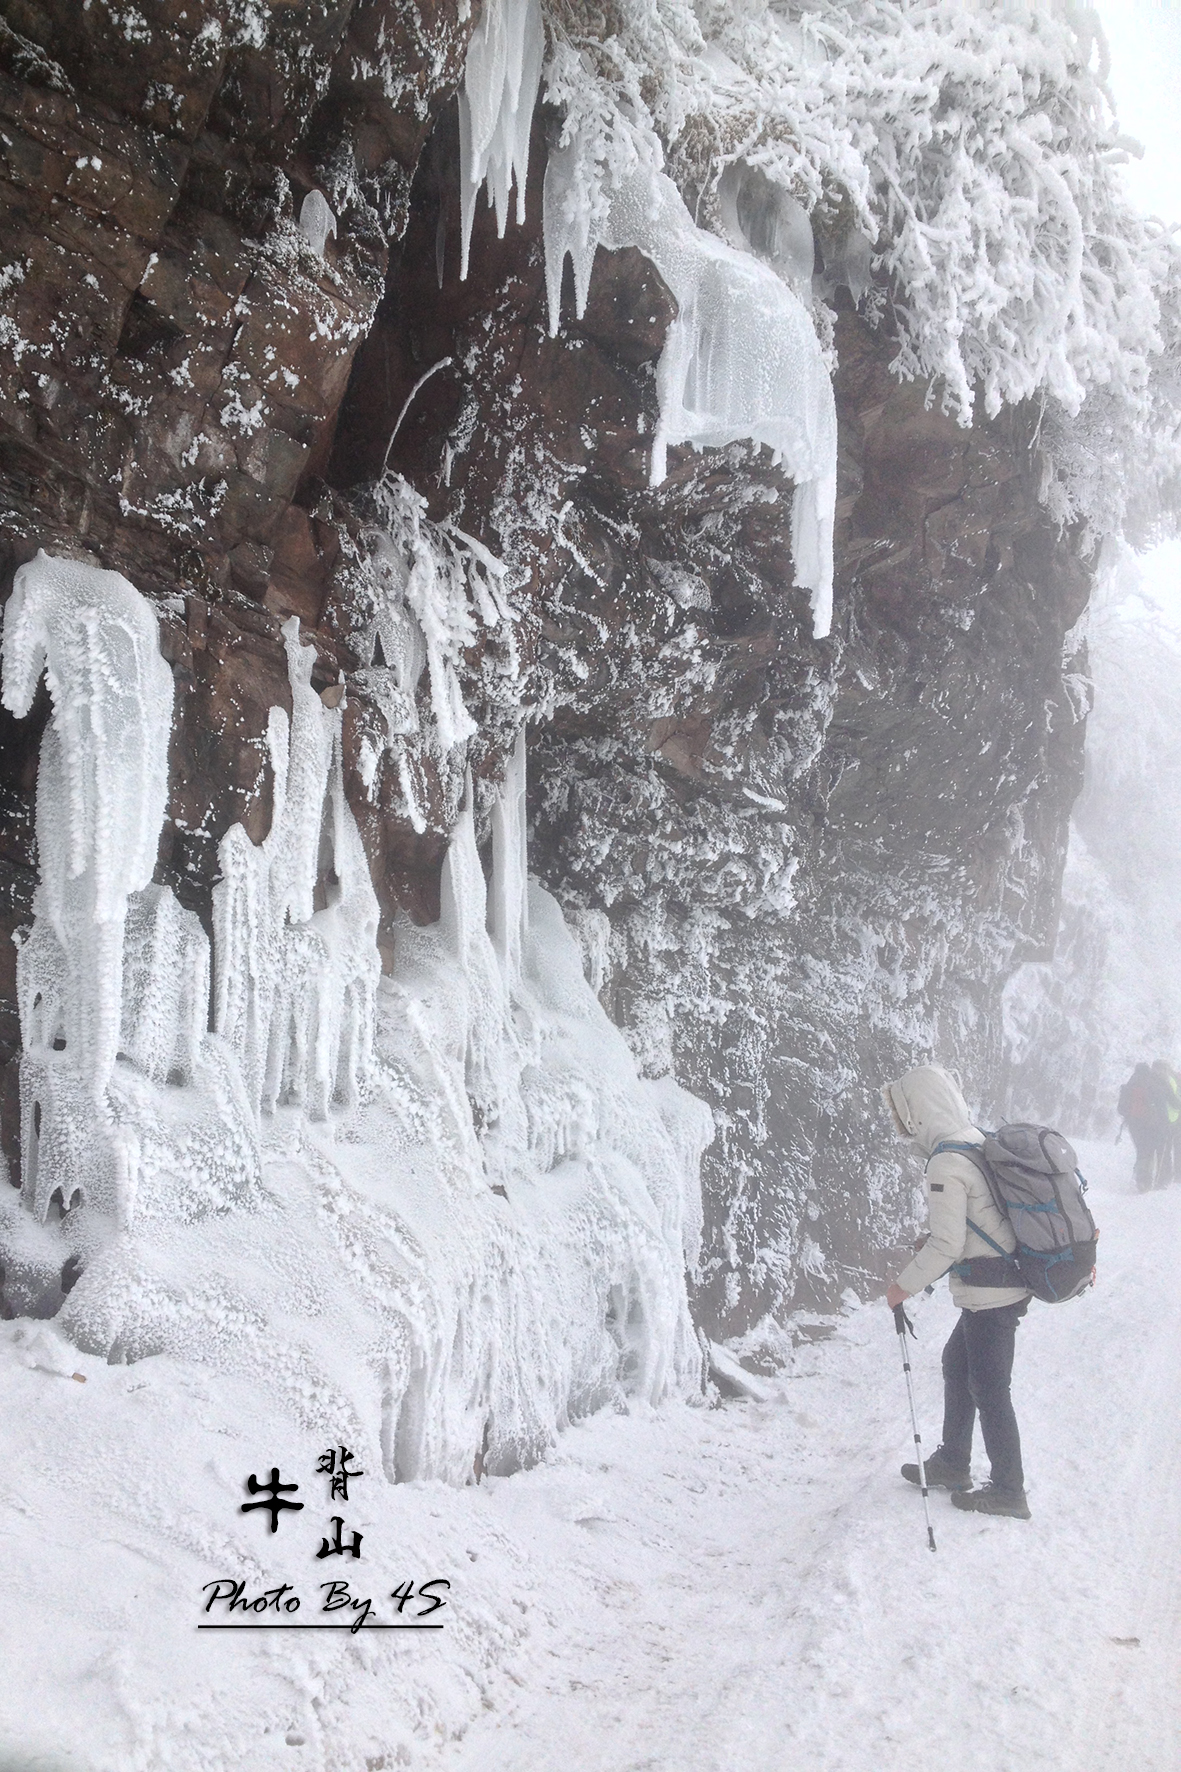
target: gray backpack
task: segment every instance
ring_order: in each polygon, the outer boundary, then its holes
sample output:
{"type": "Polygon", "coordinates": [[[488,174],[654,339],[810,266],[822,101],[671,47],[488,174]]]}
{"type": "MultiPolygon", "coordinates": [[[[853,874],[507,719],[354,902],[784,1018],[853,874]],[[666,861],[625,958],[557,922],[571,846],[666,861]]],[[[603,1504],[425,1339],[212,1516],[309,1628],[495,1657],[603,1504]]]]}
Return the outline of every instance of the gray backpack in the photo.
{"type": "Polygon", "coordinates": [[[1039,1300],[1056,1304],[1078,1296],[1094,1282],[1098,1231],[1084,1198],[1087,1185],[1078,1168],[1076,1154],[1067,1140],[1053,1129],[1028,1123],[1012,1123],[986,1134],[984,1145],[948,1141],[937,1146],[935,1152],[954,1150],[968,1157],[984,1176],[996,1207],[1012,1226],[1018,1245],[1010,1255],[969,1219],[969,1227],[997,1252],[994,1257],[979,1257],[955,1264],[952,1270],[969,1284],[985,1286],[1025,1285],[1039,1300]]]}

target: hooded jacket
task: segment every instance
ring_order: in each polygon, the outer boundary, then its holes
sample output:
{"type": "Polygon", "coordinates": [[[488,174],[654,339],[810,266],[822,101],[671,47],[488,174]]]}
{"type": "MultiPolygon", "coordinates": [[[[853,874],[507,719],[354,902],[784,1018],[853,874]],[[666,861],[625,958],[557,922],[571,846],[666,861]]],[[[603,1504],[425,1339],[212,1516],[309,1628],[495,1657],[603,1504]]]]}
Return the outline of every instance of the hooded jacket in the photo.
{"type": "MultiPolygon", "coordinates": [[[[985,1135],[972,1124],[966,1103],[954,1078],[939,1066],[923,1066],[888,1084],[883,1091],[898,1123],[928,1157],[925,1178],[930,1229],[928,1242],[896,1279],[899,1287],[912,1295],[939,1279],[953,1264],[976,1256],[993,1257],[997,1252],[967,1226],[969,1219],[1007,1253],[1016,1248],[1016,1234],[994,1203],[983,1175],[970,1159],[956,1151],[930,1156],[941,1141],[983,1144],[985,1135]]],[[[949,1280],[952,1299],[957,1307],[974,1311],[1018,1303],[1030,1295],[1025,1287],[973,1287],[951,1273],[949,1280]]]]}

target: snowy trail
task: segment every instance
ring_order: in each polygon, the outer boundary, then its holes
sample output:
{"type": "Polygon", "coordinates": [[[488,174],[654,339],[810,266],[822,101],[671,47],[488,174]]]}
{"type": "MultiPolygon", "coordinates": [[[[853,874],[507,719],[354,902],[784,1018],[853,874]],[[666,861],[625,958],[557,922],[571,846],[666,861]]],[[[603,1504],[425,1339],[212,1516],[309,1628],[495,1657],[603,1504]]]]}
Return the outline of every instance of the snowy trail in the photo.
{"type": "MultiPolygon", "coordinates": [[[[1181,1464],[1181,1297],[1168,1279],[1167,1257],[1175,1241],[1151,1252],[1163,1195],[1129,1198],[1123,1243],[1104,1266],[1105,1309],[1086,1324],[1087,1368],[1102,1373],[1098,1395],[1123,1399],[1123,1409],[1096,1416],[1092,1440],[1069,1458],[1082,1486],[1094,1457],[1103,1486],[1095,1502],[1103,1511],[1105,1535],[1117,1549],[1109,1594],[1115,1621],[1099,1666],[1092,1716],[1095,1772],[1122,1772],[1131,1765],[1175,1767],[1181,1763],[1181,1464]],[[1139,1261],[1151,1255],[1164,1266],[1155,1316],[1141,1310],[1139,1261]],[[1135,1261],[1128,1257],[1126,1232],[1133,1227],[1140,1237],[1135,1261]]],[[[1166,1196],[1171,1207],[1178,1191],[1175,1187],[1166,1196]]]]}
{"type": "MultiPolygon", "coordinates": [[[[85,1387],[28,1362],[40,1326],[0,1325],[0,1417],[7,1482],[0,1522],[0,1663],[18,1675],[0,1685],[0,1767],[13,1772],[218,1772],[235,1763],[275,1772],[899,1772],[950,1766],[958,1772],[1177,1772],[1181,1572],[1181,1308],[1174,1279],[1181,1256],[1181,1186],[1143,1197],[1127,1192],[1123,1151],[1087,1149],[1102,1232],[1100,1287],[1077,1306],[1032,1309],[1020,1332],[1015,1384],[1034,1518],[1029,1524],[964,1516],[933,1496],[938,1554],[927,1551],[919,1498],[896,1474],[910,1447],[905,1393],[892,1324],[882,1304],[852,1310],[829,1340],[797,1348],[783,1403],[606,1411],[569,1432],[539,1468],[458,1491],[436,1482],[366,1485],[349,1519],[367,1533],[365,1560],[349,1576],[378,1598],[409,1576],[451,1580],[447,1628],[437,1635],[197,1635],[203,1584],[237,1566],[253,1591],[279,1579],[298,1582],[310,1617],[323,1565],[300,1568],[295,1530],[260,1535],[236,1513],[244,1472],[274,1460],[295,1469],[317,1450],[252,1388],[167,1357],[116,1368],[77,1355],[85,1387]]],[[[938,1439],[939,1348],[955,1316],[944,1292],[917,1307],[916,1377],[926,1447],[938,1439]]]]}
{"type": "MultiPolygon", "coordinates": [[[[733,1403],[711,1412],[591,1424],[562,1447],[585,1475],[599,1462],[607,1479],[600,1511],[571,1516],[592,1543],[561,1558],[570,1607],[540,1658],[533,1650],[510,1704],[478,1724],[447,1763],[457,1771],[630,1772],[663,1767],[709,1772],[788,1765],[816,1772],[866,1766],[956,1765],[991,1772],[1034,1766],[1176,1772],[1177,1753],[1179,1438],[1181,1312],[1170,1277],[1181,1240],[1181,1189],[1138,1198],[1111,1187],[1125,1165],[1119,1152],[1088,1149],[1103,1233],[1102,1285],[1078,1308],[1032,1309],[1021,1331],[1016,1382],[1035,1520],[1029,1526],[957,1515],[944,1496],[932,1497],[939,1553],[926,1551],[919,1500],[894,1474],[907,1449],[905,1396],[889,1319],[871,1309],[855,1313],[831,1342],[799,1351],[787,1406],[733,1403]]],[[[917,1376],[927,1448],[938,1440],[938,1349],[955,1316],[945,1295],[920,1305],[917,1376]]],[[[502,1493],[523,1539],[554,1492],[560,1467],[550,1464],[502,1493]]]]}

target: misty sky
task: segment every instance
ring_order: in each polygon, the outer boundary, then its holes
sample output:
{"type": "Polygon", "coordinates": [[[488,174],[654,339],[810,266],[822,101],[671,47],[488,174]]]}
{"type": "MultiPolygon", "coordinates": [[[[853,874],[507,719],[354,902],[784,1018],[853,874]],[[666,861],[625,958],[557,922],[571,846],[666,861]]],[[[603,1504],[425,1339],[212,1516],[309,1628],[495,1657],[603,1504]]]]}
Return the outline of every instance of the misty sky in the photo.
{"type": "Polygon", "coordinates": [[[1181,0],[1108,0],[1099,10],[1112,54],[1111,84],[1122,128],[1145,146],[1144,158],[1128,167],[1126,177],[1137,206],[1168,221],[1181,221],[1181,105],[1178,92],[1178,77],[1181,72],[1181,0]]]}
{"type": "MultiPolygon", "coordinates": [[[[1111,85],[1122,128],[1145,146],[1144,158],[1129,165],[1124,174],[1134,201],[1144,212],[1158,214],[1164,221],[1181,222],[1181,0],[1109,0],[1099,8],[1112,56],[1111,85]]],[[[1144,590],[1176,627],[1181,628],[1181,542],[1169,542],[1143,557],[1144,590]]]]}

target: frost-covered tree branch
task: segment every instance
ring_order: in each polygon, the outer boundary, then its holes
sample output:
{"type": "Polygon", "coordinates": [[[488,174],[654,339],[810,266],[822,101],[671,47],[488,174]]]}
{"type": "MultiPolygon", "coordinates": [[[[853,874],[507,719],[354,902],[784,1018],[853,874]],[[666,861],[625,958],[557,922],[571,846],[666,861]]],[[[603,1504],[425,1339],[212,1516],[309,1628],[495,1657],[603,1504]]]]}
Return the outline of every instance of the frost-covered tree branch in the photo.
{"type": "Polygon", "coordinates": [[[1118,172],[1131,146],[1119,130],[1107,84],[1107,53],[1095,12],[1060,0],[1025,5],[978,0],[619,0],[609,7],[550,0],[545,94],[565,115],[563,142],[581,142],[589,239],[607,192],[658,146],[696,221],[719,229],[718,182],[736,161],[754,168],[809,212],[832,281],[858,235],[871,244],[877,287],[888,296],[897,342],[895,373],[929,383],[931,396],[965,423],[1024,400],[1043,403],[1044,496],[1060,521],[1083,520],[1095,534],[1128,526],[1139,536],[1168,521],[1180,456],[1176,396],[1181,250],[1172,232],[1134,213],[1118,172]]]}

